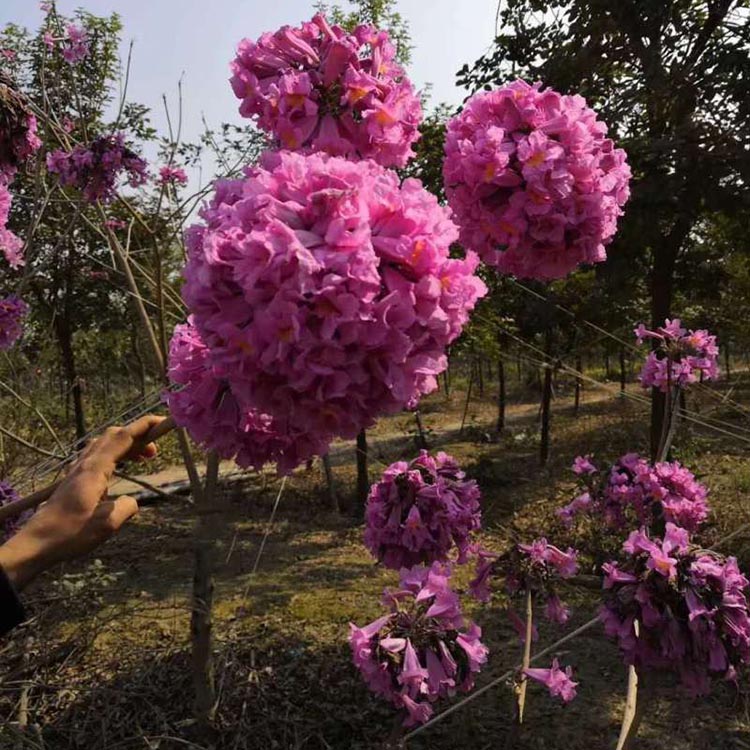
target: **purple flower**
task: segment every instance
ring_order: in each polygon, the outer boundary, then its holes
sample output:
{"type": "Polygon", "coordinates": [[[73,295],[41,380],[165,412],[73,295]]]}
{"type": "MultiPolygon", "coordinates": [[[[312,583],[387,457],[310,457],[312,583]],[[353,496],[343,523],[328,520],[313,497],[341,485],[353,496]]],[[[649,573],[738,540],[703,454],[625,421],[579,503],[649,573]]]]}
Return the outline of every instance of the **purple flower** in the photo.
{"type": "Polygon", "coordinates": [[[579,456],[574,459],[574,462],[572,468],[573,472],[578,475],[591,474],[595,473],[597,471],[597,467],[592,462],[590,456],[579,456]]]}
{"type": "Polygon", "coordinates": [[[547,669],[541,668],[528,668],[524,670],[524,674],[528,677],[539,682],[547,687],[552,697],[559,697],[566,703],[571,701],[577,696],[576,688],[579,683],[572,681],[572,669],[569,665],[564,671],[560,669],[558,660],[554,658],[551,668],[547,669]]]}
{"type": "Polygon", "coordinates": [[[394,593],[386,591],[384,599],[390,606],[391,612],[363,628],[351,625],[349,638],[354,663],[372,692],[384,698],[397,707],[406,709],[405,727],[423,723],[433,714],[431,703],[459,692],[467,692],[473,687],[475,676],[486,662],[488,650],[481,641],[481,629],[473,623],[465,621],[456,605],[446,608],[440,605],[440,600],[457,602],[457,597],[450,589],[447,569],[436,563],[430,568],[415,568],[402,571],[400,591],[394,593]]]}
{"type": "MultiPolygon", "coordinates": [[[[23,525],[33,516],[34,510],[26,510],[18,516],[5,520],[0,526],[0,539],[3,542],[7,541],[18,532],[23,525]]],[[[20,495],[10,483],[0,480],[0,507],[7,505],[20,499],[20,495]]]]}
{"type": "Polygon", "coordinates": [[[480,493],[476,482],[466,479],[453,458],[442,452],[433,457],[423,450],[411,463],[397,462],[386,469],[381,480],[371,487],[366,510],[365,545],[382,564],[393,569],[447,560],[455,546],[459,561],[465,560],[470,545],[472,534],[481,528],[480,493]]]}
{"type": "Polygon", "coordinates": [[[629,194],[630,169],[624,152],[606,137],[607,129],[581,96],[567,96],[518,80],[495,90],[474,94],[447,127],[443,173],[446,194],[461,229],[461,244],[479,253],[486,263],[507,274],[543,280],[561,278],[581,264],[597,263],[606,259],[605,246],[612,240],[629,194]]]}
{"type": "Polygon", "coordinates": [[[166,392],[164,397],[177,424],[187,429],[193,439],[207,450],[214,450],[224,459],[233,459],[244,468],[252,467],[259,470],[267,463],[276,463],[280,474],[286,474],[311,457],[322,452],[326,446],[314,443],[310,435],[278,432],[273,417],[240,405],[225,380],[218,376],[211,362],[211,355],[191,321],[176,327],[170,345],[168,369],[170,380],[183,388],[166,392]]]}
{"type": "Polygon", "coordinates": [[[657,388],[665,393],[675,387],[685,387],[700,380],[714,380],[719,376],[718,362],[719,350],[716,343],[717,338],[704,330],[686,330],[679,319],[667,320],[658,332],[648,332],[642,324],[634,330],[639,344],[650,338],[659,342],[658,348],[647,355],[639,379],[644,388],[657,388]]]}
{"type": "Polygon", "coordinates": [[[672,670],[678,673],[683,684],[692,694],[704,694],[710,691],[711,678],[730,679],[742,668],[750,665],[750,609],[748,605],[748,580],[739,570],[736,560],[693,548],[689,544],[687,531],[668,523],[664,539],[651,539],[642,532],[634,532],[623,547],[625,560],[605,565],[605,603],[601,613],[607,635],[615,639],[626,662],[642,669],[672,670]],[[634,623],[640,622],[640,636],[635,636],[634,623]]]}
{"type": "Polygon", "coordinates": [[[63,41],[62,52],[63,58],[70,64],[74,65],[82,61],[90,54],[90,48],[87,30],[79,27],[73,24],[69,24],[66,28],[65,36],[63,41]]]}
{"type": "Polygon", "coordinates": [[[322,154],[266,152],[257,168],[249,169],[243,179],[217,182],[214,200],[201,212],[206,224],[192,227],[187,232],[188,261],[182,293],[218,374],[228,382],[236,400],[276,419],[279,433],[304,434],[323,447],[335,437],[351,438],[381,415],[395,413],[437,388],[436,376],[446,368],[445,348],[458,336],[477,300],[487,292],[484,284],[474,273],[478,261],[474,255],[459,261],[448,254],[457,233],[447,211],[414,179],[400,183],[398,176],[369,161],[355,162],[322,154]]]}
{"type": "Polygon", "coordinates": [[[297,27],[284,26],[276,32],[263,34],[256,42],[246,39],[240,42],[236,59],[232,63],[232,85],[235,95],[241,100],[240,115],[254,118],[261,129],[272,134],[283,148],[291,150],[310,149],[358,159],[372,159],[382,166],[403,167],[414,154],[410,146],[418,139],[422,112],[419,96],[395,59],[396,50],[386,32],[362,25],[349,34],[337,26],[330,26],[323,15],[318,14],[309,22],[297,27]]]}
{"type": "Polygon", "coordinates": [[[558,515],[568,526],[576,514],[585,512],[603,521],[608,527],[618,530],[633,522],[648,526],[658,519],[673,523],[692,532],[697,530],[708,517],[707,488],[696,480],[695,476],[678,462],[663,462],[652,464],[635,453],[622,455],[607,471],[594,474],[581,474],[581,488],[586,490],[572,502],[558,511],[558,515]]]}
{"type": "Polygon", "coordinates": [[[545,616],[552,622],[562,625],[566,623],[570,616],[570,610],[563,603],[557,595],[552,594],[548,597],[545,609],[545,616]]]}
{"type": "Polygon", "coordinates": [[[183,186],[188,183],[188,178],[183,168],[173,167],[167,165],[162,167],[159,172],[159,183],[163,185],[170,184],[183,186]]]}
{"type": "Polygon", "coordinates": [[[23,331],[23,321],[28,313],[29,308],[26,302],[15,295],[10,296],[0,300],[0,350],[7,350],[11,348],[21,336],[23,331]]]}
{"type": "Polygon", "coordinates": [[[124,136],[119,134],[101,136],[93,140],[89,146],[81,145],[77,146],[71,151],[57,150],[47,154],[47,167],[50,172],[58,174],[61,184],[67,187],[73,187],[81,191],[88,202],[93,203],[97,201],[109,202],[115,199],[118,181],[123,174],[127,175],[127,182],[132,188],[144,185],[148,178],[146,162],[138,156],[125,145],[124,136]]]}

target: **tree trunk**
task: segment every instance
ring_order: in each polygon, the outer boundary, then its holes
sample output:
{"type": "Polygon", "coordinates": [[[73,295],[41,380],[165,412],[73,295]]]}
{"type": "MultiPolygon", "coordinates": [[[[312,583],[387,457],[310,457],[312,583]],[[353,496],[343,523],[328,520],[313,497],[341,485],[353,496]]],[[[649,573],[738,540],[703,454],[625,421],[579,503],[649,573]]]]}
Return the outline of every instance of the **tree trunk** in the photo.
{"type": "Polygon", "coordinates": [[[322,458],[327,488],[328,497],[331,509],[336,512],[340,512],[340,508],[336,491],[330,458],[329,454],[326,453],[322,458]]]}
{"type": "Polygon", "coordinates": [[[605,379],[609,381],[611,377],[610,358],[609,351],[605,349],[604,357],[605,369],[605,379]]]}
{"type": "MultiPolygon", "coordinates": [[[[651,323],[653,331],[663,325],[665,320],[670,317],[673,293],[674,273],[678,252],[692,225],[691,215],[684,214],[679,217],[669,234],[663,238],[659,247],[655,248],[651,282],[651,323]]],[[[650,436],[652,458],[656,457],[662,432],[666,405],[665,394],[655,387],[652,391],[651,423],[650,436]]],[[[653,341],[654,348],[658,347],[658,341],[653,341]]]]}
{"type": "Polygon", "coordinates": [[[583,384],[581,375],[582,371],[582,359],[580,355],[577,355],[575,362],[576,375],[575,380],[574,405],[574,416],[578,417],[580,405],[581,395],[583,384]]]}
{"type": "Polygon", "coordinates": [[[424,429],[420,413],[417,408],[414,413],[415,413],[415,420],[417,428],[417,442],[418,448],[425,450],[429,450],[427,438],[424,429]]]}
{"type": "Polygon", "coordinates": [[[480,399],[484,397],[484,374],[481,359],[477,357],[474,364],[477,374],[478,386],[480,399]]]}
{"type": "Polygon", "coordinates": [[[212,646],[212,611],[214,588],[213,573],[217,530],[215,520],[216,507],[214,507],[218,474],[219,461],[217,453],[211,452],[207,455],[207,469],[205,486],[200,498],[194,498],[197,514],[194,545],[195,562],[193,584],[191,620],[192,666],[195,706],[195,717],[201,730],[205,732],[209,731],[214,717],[216,702],[215,679],[212,646]]]}
{"type": "Polygon", "coordinates": [[[450,398],[450,375],[449,371],[450,369],[448,365],[443,373],[443,381],[446,400],[450,398]]]}
{"type": "Polygon", "coordinates": [[[553,370],[552,366],[549,362],[544,371],[544,381],[542,397],[541,422],[540,461],[542,467],[546,466],[549,458],[550,448],[550,419],[552,388],[552,382],[553,370]]]}
{"type": "Polygon", "coordinates": [[[499,434],[503,432],[505,427],[506,397],[506,383],[503,357],[499,357],[497,366],[498,380],[498,413],[496,431],[499,434]]]}
{"type": "Polygon", "coordinates": [[[620,391],[624,394],[626,390],[627,377],[626,366],[626,357],[624,349],[621,348],[619,354],[620,376],[620,391]]]}
{"type": "Polygon", "coordinates": [[[470,367],[470,374],[465,403],[462,418],[459,434],[463,435],[464,428],[468,413],[474,379],[474,369],[470,367]]]}
{"type": "Polygon", "coordinates": [[[357,435],[356,442],[357,487],[357,502],[354,510],[357,517],[363,517],[369,491],[368,464],[368,449],[365,429],[357,435]]]}
{"type": "Polygon", "coordinates": [[[67,308],[63,313],[54,317],[54,325],[61,353],[62,364],[72,397],[73,403],[76,434],[77,439],[81,441],[87,433],[86,426],[81,384],[78,376],[75,355],[72,340],[72,332],[67,308]]]}

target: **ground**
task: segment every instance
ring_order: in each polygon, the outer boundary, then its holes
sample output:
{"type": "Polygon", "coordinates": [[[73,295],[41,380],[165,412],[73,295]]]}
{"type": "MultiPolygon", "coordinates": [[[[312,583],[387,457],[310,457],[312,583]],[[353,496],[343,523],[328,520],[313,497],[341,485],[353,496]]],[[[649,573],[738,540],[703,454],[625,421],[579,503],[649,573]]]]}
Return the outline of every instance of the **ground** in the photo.
{"type": "MultiPolygon", "coordinates": [[[[362,544],[362,522],[332,510],[321,466],[317,465],[299,470],[287,481],[273,525],[268,524],[280,482],[273,474],[225,476],[217,513],[211,515],[218,546],[214,626],[219,703],[214,735],[200,737],[191,719],[189,632],[193,515],[186,495],[158,499],[144,508],[138,519],[93,559],[47,576],[27,594],[33,621],[0,647],[0,747],[57,750],[215,748],[219,749],[367,749],[381,747],[393,728],[394,711],[369,694],[351,663],[346,640],[350,620],[363,625],[381,614],[379,594],[396,576],[375,566],[362,544]],[[30,726],[22,736],[17,729],[19,718],[30,726]]],[[[507,430],[494,441],[495,384],[487,381],[484,396],[472,399],[463,433],[459,431],[465,398],[459,386],[448,399],[443,392],[429,397],[422,414],[432,447],[453,453],[483,488],[484,542],[496,550],[542,534],[561,544],[585,543],[591,529],[568,534],[555,521],[554,510],[571,497],[571,458],[584,451],[608,458],[647,446],[646,407],[631,398],[639,393],[637,385],[628,386],[628,398],[619,397],[618,386],[587,391],[578,417],[572,411],[571,382],[559,382],[553,406],[552,456],[546,469],[538,466],[537,393],[514,381],[507,430]]],[[[567,707],[558,706],[536,683],[530,687],[525,727],[510,741],[514,696],[510,684],[500,684],[408,743],[414,750],[515,747],[571,750],[614,747],[623,704],[626,673],[615,648],[597,626],[555,653],[575,670],[580,696],[567,707]]],[[[707,547],[750,520],[747,414],[732,405],[747,400],[750,388],[743,374],[719,386],[723,402],[707,392],[689,395],[688,408],[743,437],[739,440],[695,424],[681,426],[675,453],[711,486],[712,521],[703,538],[707,547]]],[[[697,702],[686,697],[668,675],[653,679],[638,747],[646,750],[750,748],[747,686],[718,685],[711,697],[697,702]]],[[[492,657],[478,684],[480,688],[518,663],[521,649],[504,613],[502,600],[469,610],[483,629],[492,657]]],[[[391,461],[415,454],[413,416],[401,415],[383,421],[369,433],[372,479],[391,461]]],[[[579,585],[566,593],[575,613],[564,629],[541,623],[539,648],[585,622],[597,611],[598,591],[579,585]]],[[[332,452],[337,492],[344,500],[354,495],[354,446],[342,442],[332,452]]],[[[748,568],[750,533],[742,533],[725,546],[748,568]]],[[[180,470],[170,469],[149,481],[179,480],[180,470]]]]}

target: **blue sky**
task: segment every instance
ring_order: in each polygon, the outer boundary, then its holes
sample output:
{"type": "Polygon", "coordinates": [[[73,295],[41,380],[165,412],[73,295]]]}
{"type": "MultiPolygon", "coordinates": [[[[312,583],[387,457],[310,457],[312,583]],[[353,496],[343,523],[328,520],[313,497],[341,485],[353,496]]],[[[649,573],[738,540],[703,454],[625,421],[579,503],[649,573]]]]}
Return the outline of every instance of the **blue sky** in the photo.
{"type": "MultiPolygon", "coordinates": [[[[195,137],[201,129],[201,114],[213,127],[223,121],[238,122],[237,105],[228,84],[228,63],[239,40],[246,36],[254,38],[285,23],[295,24],[312,16],[313,0],[104,0],[58,0],[59,11],[68,14],[77,6],[98,14],[119,13],[124,21],[124,42],[135,41],[129,98],[151,106],[157,126],[163,126],[161,95],[166,94],[174,104],[177,80],[184,74],[184,114],[186,138],[195,137]]],[[[432,102],[460,103],[465,94],[455,86],[455,72],[466,62],[472,62],[488,49],[493,37],[496,0],[399,0],[399,10],[409,22],[415,48],[410,73],[417,87],[432,83],[432,102]]],[[[39,24],[42,15],[36,0],[2,0],[0,26],[10,21],[33,28],[39,24]]]]}

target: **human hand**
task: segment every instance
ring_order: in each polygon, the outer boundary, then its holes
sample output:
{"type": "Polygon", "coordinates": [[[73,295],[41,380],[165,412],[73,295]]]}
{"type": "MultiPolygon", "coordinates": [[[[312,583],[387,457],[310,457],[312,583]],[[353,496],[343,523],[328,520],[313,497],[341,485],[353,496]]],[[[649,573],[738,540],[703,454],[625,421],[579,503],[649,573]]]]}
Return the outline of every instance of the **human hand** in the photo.
{"type": "Polygon", "coordinates": [[[69,473],[50,498],[21,529],[17,534],[0,547],[0,565],[12,583],[20,590],[39,574],[57,563],[84,555],[97,547],[118,531],[123,524],[139,511],[135,498],[123,496],[113,500],[108,499],[107,488],[118,461],[152,458],[158,452],[154,443],[143,444],[142,437],[165,418],[149,415],[123,427],[110,427],[102,436],[91,441],[73,464],[69,473]]]}

